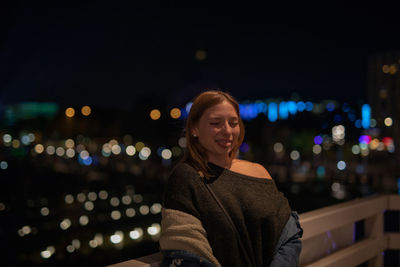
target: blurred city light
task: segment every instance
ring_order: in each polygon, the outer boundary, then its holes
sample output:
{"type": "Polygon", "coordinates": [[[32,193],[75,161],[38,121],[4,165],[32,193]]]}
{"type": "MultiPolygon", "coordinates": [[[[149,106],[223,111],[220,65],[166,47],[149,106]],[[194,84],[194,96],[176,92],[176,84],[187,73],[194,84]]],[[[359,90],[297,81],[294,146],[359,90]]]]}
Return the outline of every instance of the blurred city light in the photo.
{"type": "Polygon", "coordinates": [[[117,244],[122,242],[124,237],[124,235],[122,231],[116,231],[110,238],[110,240],[113,244],[117,244]]]}
{"type": "Polygon", "coordinates": [[[273,147],[274,152],[279,153],[281,153],[282,152],[284,148],[282,144],[278,142],[274,144],[273,147]]]}
{"type": "Polygon", "coordinates": [[[362,126],[364,129],[368,129],[370,127],[371,119],[371,109],[369,105],[368,104],[364,104],[363,106],[362,104],[362,126]]]}
{"type": "Polygon", "coordinates": [[[134,146],[130,145],[126,147],[126,154],[130,156],[133,156],[136,152],[136,150],[134,146]]]}
{"type": "Polygon", "coordinates": [[[294,161],[299,159],[300,158],[300,154],[299,151],[295,150],[293,150],[290,154],[290,158],[294,161]]]}
{"type": "Polygon", "coordinates": [[[393,122],[392,118],[388,117],[384,119],[384,122],[385,126],[389,127],[392,126],[393,122]]]}
{"type": "Polygon", "coordinates": [[[6,170],[8,168],[8,164],[7,161],[1,161],[0,163],[0,167],[2,170],[6,170]]]}
{"type": "Polygon", "coordinates": [[[81,113],[85,116],[89,116],[91,113],[91,108],[88,106],[83,106],[81,109],[81,113]]]}
{"type": "Polygon", "coordinates": [[[268,120],[271,122],[275,122],[278,118],[278,106],[275,102],[271,102],[270,104],[269,102],[268,109],[268,120]]]}
{"type": "Polygon", "coordinates": [[[65,115],[70,118],[71,118],[75,115],[75,111],[74,108],[70,107],[65,110],[65,115]]]}
{"type": "Polygon", "coordinates": [[[181,116],[181,112],[179,108],[173,108],[172,110],[171,108],[170,114],[171,118],[176,119],[180,118],[181,116]]]}
{"type": "Polygon", "coordinates": [[[161,112],[157,109],[153,109],[150,113],[150,117],[152,120],[156,120],[160,119],[161,115],[161,112]]]}
{"type": "Polygon", "coordinates": [[[142,228],[138,227],[134,228],[134,230],[130,231],[129,235],[131,239],[135,240],[139,239],[143,236],[143,232],[142,228]]]}

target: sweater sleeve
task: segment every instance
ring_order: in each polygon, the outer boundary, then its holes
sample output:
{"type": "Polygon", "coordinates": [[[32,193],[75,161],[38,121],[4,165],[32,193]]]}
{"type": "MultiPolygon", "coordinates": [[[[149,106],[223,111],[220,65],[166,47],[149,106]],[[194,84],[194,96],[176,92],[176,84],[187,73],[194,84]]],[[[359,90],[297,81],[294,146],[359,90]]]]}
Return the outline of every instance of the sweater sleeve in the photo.
{"type": "Polygon", "coordinates": [[[164,192],[163,203],[163,207],[167,209],[172,209],[181,211],[191,215],[201,220],[200,215],[198,208],[199,196],[198,198],[199,185],[200,177],[194,169],[188,165],[183,163],[179,163],[173,170],[170,175],[165,188],[164,192]]]}
{"type": "Polygon", "coordinates": [[[163,264],[167,261],[180,261],[184,259],[182,252],[187,256],[187,252],[211,263],[215,266],[221,266],[213,254],[212,249],[207,238],[207,234],[202,224],[200,214],[197,203],[201,201],[198,193],[199,189],[199,185],[200,178],[196,171],[187,164],[179,164],[173,170],[168,180],[164,193],[162,218],[161,225],[160,248],[164,255],[163,264]]]}

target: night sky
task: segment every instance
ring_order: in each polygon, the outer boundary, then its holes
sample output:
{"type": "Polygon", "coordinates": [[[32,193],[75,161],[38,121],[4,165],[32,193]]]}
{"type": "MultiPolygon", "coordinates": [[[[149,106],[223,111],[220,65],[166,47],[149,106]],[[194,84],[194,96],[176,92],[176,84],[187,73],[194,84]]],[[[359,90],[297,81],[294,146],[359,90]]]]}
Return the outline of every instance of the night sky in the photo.
{"type": "Polygon", "coordinates": [[[352,9],[348,8],[278,8],[266,6],[241,6],[209,9],[198,3],[198,8],[176,8],[155,5],[151,8],[132,8],[101,4],[87,4],[72,8],[12,8],[1,10],[3,23],[0,51],[0,105],[29,101],[53,101],[67,105],[91,105],[129,109],[138,101],[149,95],[172,104],[184,104],[204,88],[219,88],[230,92],[240,100],[251,100],[281,97],[287,100],[295,94],[304,100],[336,99],[349,102],[366,100],[367,60],[369,55],[377,52],[400,49],[399,21],[396,9],[392,7],[352,9]],[[204,50],[207,57],[202,61],[196,60],[195,55],[198,50],[204,50]]]}

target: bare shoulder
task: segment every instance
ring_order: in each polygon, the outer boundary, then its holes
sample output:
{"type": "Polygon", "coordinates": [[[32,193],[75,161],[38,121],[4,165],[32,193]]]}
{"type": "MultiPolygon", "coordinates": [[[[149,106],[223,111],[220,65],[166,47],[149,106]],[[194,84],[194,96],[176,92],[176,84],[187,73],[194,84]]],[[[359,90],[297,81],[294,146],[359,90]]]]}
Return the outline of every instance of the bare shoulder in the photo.
{"type": "Polygon", "coordinates": [[[239,173],[258,178],[271,179],[272,179],[268,171],[260,164],[244,160],[235,159],[232,163],[231,171],[239,172],[239,173]]]}

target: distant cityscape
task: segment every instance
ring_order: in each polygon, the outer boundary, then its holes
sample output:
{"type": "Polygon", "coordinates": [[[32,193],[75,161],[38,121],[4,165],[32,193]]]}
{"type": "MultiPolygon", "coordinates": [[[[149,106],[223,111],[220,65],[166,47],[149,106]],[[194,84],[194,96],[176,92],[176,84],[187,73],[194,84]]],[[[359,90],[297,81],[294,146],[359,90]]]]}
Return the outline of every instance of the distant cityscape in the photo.
{"type": "MultiPolygon", "coordinates": [[[[3,248],[10,263],[15,262],[27,265],[46,264],[76,264],[80,262],[91,262],[100,265],[109,264],[149,254],[158,250],[163,186],[171,169],[182,156],[185,146],[183,134],[184,119],[190,108],[190,104],[168,110],[156,109],[143,110],[140,114],[123,114],[110,110],[101,110],[96,115],[96,109],[85,106],[81,108],[62,107],[54,103],[21,103],[14,106],[6,107],[0,140],[2,189],[0,202],[1,236],[11,244],[16,244],[12,250],[9,246],[3,248]],[[102,120],[101,114],[110,112],[116,119],[102,120]],[[117,129],[113,122],[119,118],[129,118],[121,123],[117,129]],[[102,132],[114,132],[112,136],[102,135],[102,132]]],[[[267,168],[277,183],[280,190],[286,194],[294,209],[303,212],[339,202],[380,192],[396,193],[398,189],[398,167],[395,163],[396,148],[390,130],[393,126],[393,120],[390,116],[379,122],[371,116],[371,106],[352,107],[348,104],[327,100],[318,103],[290,100],[269,99],[264,101],[240,102],[241,114],[246,126],[246,138],[240,149],[240,158],[259,162],[267,168]]]]}
{"type": "MultiPolygon", "coordinates": [[[[192,104],[139,102],[131,111],[104,109],[88,106],[67,106],[52,102],[24,102],[1,107],[0,151],[0,227],[1,251],[6,265],[38,266],[102,266],[158,252],[163,188],[171,170],[182,157],[185,149],[184,122],[192,104]]],[[[286,195],[293,209],[301,213],[333,204],[378,193],[400,193],[399,104],[399,75],[390,53],[371,57],[370,62],[369,103],[340,103],[332,99],[315,102],[299,99],[260,99],[256,101],[239,100],[241,115],[246,125],[246,135],[239,154],[240,158],[261,163],[266,167],[282,192],[286,195]]]]}

